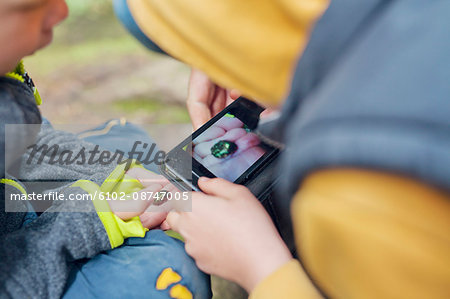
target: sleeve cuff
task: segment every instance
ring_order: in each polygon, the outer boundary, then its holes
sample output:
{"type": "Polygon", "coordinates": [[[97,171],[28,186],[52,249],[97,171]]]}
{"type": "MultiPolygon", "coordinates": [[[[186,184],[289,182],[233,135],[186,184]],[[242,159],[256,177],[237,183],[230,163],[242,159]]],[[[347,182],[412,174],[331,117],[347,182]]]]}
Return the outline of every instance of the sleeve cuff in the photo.
{"type": "MultiPolygon", "coordinates": [[[[144,228],[140,220],[139,216],[134,217],[126,221],[122,220],[113,213],[110,208],[107,200],[100,200],[98,195],[102,192],[114,191],[119,193],[123,192],[127,194],[141,190],[142,186],[139,181],[125,174],[126,169],[124,165],[119,165],[108,177],[103,183],[101,187],[91,181],[81,180],[72,185],[74,187],[79,187],[93,196],[92,201],[96,211],[106,231],[110,242],[111,248],[115,248],[123,244],[125,239],[131,237],[144,237],[148,229],[144,228]]],[[[131,167],[138,167],[134,162],[131,167]]]]}
{"type": "Polygon", "coordinates": [[[148,230],[143,227],[139,217],[137,216],[125,221],[121,219],[111,212],[98,212],[98,215],[103,224],[109,238],[112,249],[118,247],[124,243],[124,240],[130,237],[144,237],[148,230]]]}
{"type": "Polygon", "coordinates": [[[304,272],[300,264],[296,259],[292,259],[291,261],[287,262],[263,280],[254,288],[249,297],[250,299],[281,298],[279,299],[290,298],[322,298],[319,292],[317,291],[304,272]]]}

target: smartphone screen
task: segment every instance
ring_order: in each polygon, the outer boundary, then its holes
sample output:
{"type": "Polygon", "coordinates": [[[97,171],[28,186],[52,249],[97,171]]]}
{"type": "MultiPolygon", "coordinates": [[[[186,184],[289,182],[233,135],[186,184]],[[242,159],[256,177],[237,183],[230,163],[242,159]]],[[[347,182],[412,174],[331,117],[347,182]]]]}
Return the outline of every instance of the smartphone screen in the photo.
{"type": "Polygon", "coordinates": [[[239,98],[214,117],[168,153],[165,162],[161,168],[161,172],[182,190],[198,190],[198,178],[202,176],[211,177],[219,177],[238,184],[245,184],[268,166],[280,151],[280,147],[259,136],[256,130],[259,119],[259,114],[265,109],[255,103],[243,98],[239,98]]]}
{"type": "Polygon", "coordinates": [[[231,113],[227,113],[212,125],[195,138],[192,142],[192,157],[199,163],[216,176],[234,182],[240,177],[259,160],[267,154],[270,150],[267,146],[263,144],[259,137],[250,129],[237,117],[231,113]]]}

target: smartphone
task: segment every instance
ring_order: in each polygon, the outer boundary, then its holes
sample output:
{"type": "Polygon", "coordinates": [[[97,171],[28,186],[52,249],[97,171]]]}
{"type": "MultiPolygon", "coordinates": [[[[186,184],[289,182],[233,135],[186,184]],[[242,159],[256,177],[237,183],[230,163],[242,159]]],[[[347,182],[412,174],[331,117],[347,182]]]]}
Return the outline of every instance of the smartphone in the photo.
{"type": "Polygon", "coordinates": [[[275,182],[273,178],[275,161],[283,147],[275,144],[257,132],[257,127],[263,107],[245,98],[241,97],[236,100],[169,152],[166,156],[165,162],[160,167],[161,173],[181,190],[186,191],[199,191],[198,180],[202,176],[211,178],[219,177],[235,183],[245,185],[259,198],[270,192],[275,182]]]}

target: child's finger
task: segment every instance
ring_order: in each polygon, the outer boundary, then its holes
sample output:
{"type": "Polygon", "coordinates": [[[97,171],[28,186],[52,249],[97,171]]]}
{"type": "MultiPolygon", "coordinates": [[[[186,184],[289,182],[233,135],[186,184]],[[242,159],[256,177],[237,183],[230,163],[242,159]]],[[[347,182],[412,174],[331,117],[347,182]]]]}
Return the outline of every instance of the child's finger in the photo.
{"type": "Polygon", "coordinates": [[[244,194],[248,193],[249,191],[248,189],[240,185],[235,184],[221,178],[217,178],[211,179],[205,177],[201,177],[198,182],[201,189],[204,193],[211,195],[223,197],[230,199],[238,198],[244,194]]]}
{"type": "Polygon", "coordinates": [[[234,89],[232,89],[228,92],[229,102],[227,102],[228,105],[231,101],[235,100],[241,96],[241,94],[238,90],[234,89]]]}
{"type": "Polygon", "coordinates": [[[127,220],[140,215],[153,203],[154,199],[153,194],[161,190],[162,186],[158,184],[154,184],[142,190],[137,192],[136,196],[133,195],[133,199],[129,200],[113,200],[109,202],[110,207],[113,213],[123,220],[127,220]],[[138,200],[134,200],[135,197],[138,200]]]}
{"type": "Polygon", "coordinates": [[[212,116],[214,116],[221,111],[226,107],[227,95],[227,90],[223,88],[217,86],[213,97],[213,101],[211,102],[210,109],[212,116]]]}
{"type": "Polygon", "coordinates": [[[170,230],[171,228],[169,224],[165,219],[161,224],[160,227],[161,230],[170,230]]]}
{"type": "Polygon", "coordinates": [[[142,224],[145,228],[151,229],[161,225],[165,220],[167,216],[167,212],[145,212],[139,216],[142,224]]]}
{"type": "Polygon", "coordinates": [[[190,77],[189,84],[187,102],[187,106],[188,110],[194,129],[195,130],[208,121],[212,117],[210,109],[210,104],[212,100],[216,86],[209,78],[208,76],[199,70],[193,69],[190,77]]]}
{"type": "Polygon", "coordinates": [[[171,229],[177,232],[179,232],[179,224],[181,216],[180,212],[172,211],[167,215],[166,220],[167,223],[171,229]]]}
{"type": "Polygon", "coordinates": [[[160,175],[154,173],[146,169],[139,167],[134,167],[127,171],[127,174],[138,180],[145,187],[147,187],[151,185],[158,184],[162,187],[168,183],[168,180],[164,177],[160,175]]]}
{"type": "Polygon", "coordinates": [[[226,132],[223,128],[216,126],[213,125],[206,131],[201,134],[194,140],[193,139],[193,144],[195,145],[212,140],[220,137],[224,135],[226,132]]]}

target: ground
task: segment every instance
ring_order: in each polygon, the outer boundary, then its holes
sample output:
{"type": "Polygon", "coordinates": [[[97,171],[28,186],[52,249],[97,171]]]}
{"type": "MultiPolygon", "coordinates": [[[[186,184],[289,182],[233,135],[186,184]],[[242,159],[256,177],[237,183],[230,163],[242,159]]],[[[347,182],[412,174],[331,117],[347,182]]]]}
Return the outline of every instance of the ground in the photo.
{"type": "MultiPolygon", "coordinates": [[[[189,118],[185,105],[187,86],[190,69],[181,63],[162,55],[150,53],[123,29],[115,18],[109,0],[68,0],[70,11],[70,18],[57,28],[52,45],[25,60],[26,68],[33,78],[43,99],[41,107],[42,114],[54,124],[87,124],[97,125],[113,118],[124,117],[135,124],[189,124],[189,118]]],[[[215,299],[237,299],[246,297],[245,293],[237,286],[213,276],[213,291],[215,299]]]]}
{"type": "Polygon", "coordinates": [[[108,2],[103,1],[93,4],[73,4],[76,0],[69,1],[72,15],[56,30],[53,44],[26,60],[27,69],[32,75],[44,100],[41,108],[44,115],[54,123],[75,124],[79,123],[96,124],[117,117],[125,117],[135,123],[188,123],[189,119],[184,103],[186,95],[189,68],[171,58],[149,52],[124,30],[117,21],[108,2]]]}

